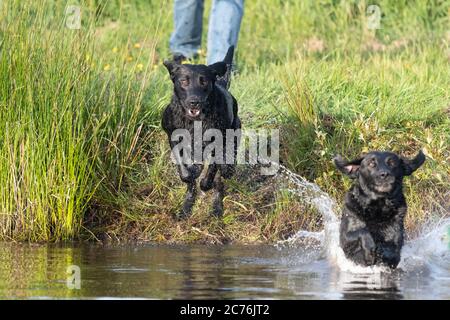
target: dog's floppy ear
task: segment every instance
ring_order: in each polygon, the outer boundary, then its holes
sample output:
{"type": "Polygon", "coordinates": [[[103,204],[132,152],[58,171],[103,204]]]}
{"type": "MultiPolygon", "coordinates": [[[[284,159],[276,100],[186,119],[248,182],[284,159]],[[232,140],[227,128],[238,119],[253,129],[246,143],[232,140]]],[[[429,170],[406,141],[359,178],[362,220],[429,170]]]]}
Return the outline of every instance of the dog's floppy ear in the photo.
{"type": "Polygon", "coordinates": [[[208,67],[216,76],[221,77],[226,73],[227,69],[227,64],[224,62],[217,62],[215,63],[208,66],[208,67]]]}
{"type": "Polygon", "coordinates": [[[179,63],[176,61],[165,60],[163,63],[164,65],[167,69],[172,78],[174,73],[179,67],[179,63]]]}
{"type": "Polygon", "coordinates": [[[355,178],[357,177],[360,166],[361,163],[364,158],[365,157],[361,157],[357,159],[350,161],[345,160],[344,158],[339,155],[337,155],[337,156],[333,158],[334,163],[337,168],[342,172],[351,178],[355,178]]]}
{"type": "Polygon", "coordinates": [[[403,170],[405,176],[409,176],[410,175],[416,170],[424,163],[426,158],[421,149],[418,154],[412,159],[408,159],[402,158],[401,157],[403,170]]]}

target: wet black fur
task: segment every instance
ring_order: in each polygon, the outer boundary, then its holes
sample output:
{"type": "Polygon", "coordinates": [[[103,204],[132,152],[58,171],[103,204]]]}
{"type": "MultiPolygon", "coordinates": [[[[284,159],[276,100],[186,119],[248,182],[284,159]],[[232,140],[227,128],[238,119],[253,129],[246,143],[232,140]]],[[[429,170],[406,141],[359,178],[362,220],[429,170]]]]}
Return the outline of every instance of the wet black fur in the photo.
{"type": "Polygon", "coordinates": [[[340,245],[347,258],[362,266],[383,265],[393,268],[397,267],[401,257],[401,251],[404,241],[404,220],[407,210],[407,205],[402,189],[403,177],[410,175],[425,162],[425,155],[421,152],[412,160],[402,158],[393,153],[387,152],[371,152],[366,155],[352,161],[347,161],[339,156],[334,159],[336,167],[344,173],[354,179],[354,183],[345,196],[345,200],[340,227],[340,245]]]}
{"type": "MultiPolygon", "coordinates": [[[[167,134],[171,150],[178,143],[171,141],[172,132],[177,129],[186,129],[190,131],[193,141],[194,121],[201,120],[203,133],[208,129],[220,129],[224,138],[224,145],[226,145],[226,129],[241,129],[241,124],[238,114],[238,105],[236,100],[231,94],[232,102],[232,118],[227,109],[227,104],[224,94],[216,85],[220,85],[226,91],[228,87],[234,48],[231,46],[223,62],[219,62],[209,66],[201,65],[181,64],[175,61],[168,61],[164,63],[170,74],[174,87],[174,91],[170,103],[163,112],[162,126],[167,134]],[[200,115],[194,118],[190,117],[188,111],[191,109],[201,109],[200,115]],[[189,83],[183,86],[181,82],[184,78],[188,78],[189,83]]],[[[200,182],[200,189],[206,191],[215,188],[212,212],[213,216],[221,216],[223,212],[224,185],[221,178],[229,178],[234,174],[235,164],[209,164],[204,177],[200,182]]],[[[194,165],[177,164],[179,174],[181,179],[188,186],[181,212],[178,216],[183,217],[190,215],[195,202],[197,193],[196,180],[203,171],[203,163],[194,165]]],[[[234,142],[234,158],[236,158],[238,139],[234,142]]],[[[208,143],[202,143],[203,150],[208,143]]]]}

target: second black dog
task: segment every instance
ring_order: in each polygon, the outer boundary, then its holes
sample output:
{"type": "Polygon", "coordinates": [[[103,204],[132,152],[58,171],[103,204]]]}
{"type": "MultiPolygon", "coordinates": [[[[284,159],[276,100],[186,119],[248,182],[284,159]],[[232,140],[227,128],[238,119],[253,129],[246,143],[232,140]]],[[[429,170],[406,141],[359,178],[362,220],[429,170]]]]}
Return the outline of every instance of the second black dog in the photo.
{"type": "MultiPolygon", "coordinates": [[[[196,199],[196,180],[203,170],[203,162],[185,162],[180,159],[187,154],[176,151],[177,141],[173,141],[173,132],[178,129],[186,129],[190,134],[191,150],[195,149],[196,144],[200,143],[202,154],[207,145],[202,138],[206,130],[211,129],[218,129],[223,135],[223,148],[227,145],[226,134],[227,129],[237,130],[241,128],[241,123],[239,118],[237,101],[228,91],[234,48],[230,47],[223,61],[208,66],[204,65],[181,64],[177,61],[165,61],[164,64],[168,70],[174,86],[174,90],[171,101],[163,113],[162,126],[168,136],[171,149],[177,161],[177,166],[181,180],[188,185],[180,217],[188,216],[191,212],[196,199]],[[196,122],[201,129],[202,137],[195,137],[194,130],[196,122]]],[[[239,142],[239,136],[232,140],[234,150],[233,161],[224,158],[223,162],[209,163],[205,176],[200,183],[200,188],[205,191],[215,188],[215,193],[212,214],[220,217],[223,213],[224,184],[221,178],[230,178],[233,174],[236,155],[239,142]]],[[[189,151],[188,157],[194,158],[193,151],[189,151]]],[[[225,158],[229,154],[222,152],[225,158]]]]}
{"type": "Polygon", "coordinates": [[[425,155],[421,152],[412,160],[402,158],[391,152],[371,152],[364,156],[348,162],[338,155],[334,160],[335,165],[343,173],[355,180],[351,188],[346,194],[340,229],[340,244],[347,258],[363,266],[384,265],[394,268],[399,264],[404,240],[404,218],[407,211],[407,205],[402,191],[403,177],[410,175],[424,163],[425,155]]]}

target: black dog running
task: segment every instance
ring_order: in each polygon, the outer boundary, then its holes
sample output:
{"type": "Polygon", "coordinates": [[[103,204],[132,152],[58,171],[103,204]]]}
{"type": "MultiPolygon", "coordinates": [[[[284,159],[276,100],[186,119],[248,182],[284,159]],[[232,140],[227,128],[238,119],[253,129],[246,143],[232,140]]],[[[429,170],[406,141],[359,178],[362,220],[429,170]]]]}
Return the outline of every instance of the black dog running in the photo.
{"type": "MultiPolygon", "coordinates": [[[[192,147],[195,145],[193,130],[196,122],[201,120],[201,127],[203,132],[209,129],[217,129],[221,131],[224,140],[223,146],[227,145],[226,138],[226,129],[236,130],[241,128],[241,122],[238,116],[238,106],[236,100],[228,91],[234,47],[230,47],[223,61],[208,66],[202,65],[182,64],[178,61],[165,61],[164,64],[168,70],[174,86],[174,90],[171,101],[163,113],[162,126],[168,137],[171,148],[173,152],[177,142],[172,140],[172,133],[178,129],[187,129],[190,133],[192,147]]],[[[223,213],[224,184],[221,178],[229,178],[234,174],[234,170],[239,138],[233,139],[234,147],[234,162],[230,163],[225,159],[221,164],[209,163],[205,176],[200,182],[201,190],[206,191],[214,188],[215,192],[212,214],[220,217],[223,213]]],[[[187,184],[187,190],[180,216],[184,217],[190,214],[196,198],[196,180],[203,170],[203,163],[196,163],[188,164],[178,161],[177,166],[181,180],[187,184]]],[[[173,155],[179,159],[187,154],[173,155]]],[[[201,142],[203,150],[207,143],[201,142]]],[[[193,158],[193,154],[189,155],[193,158]]]]}
{"type": "Polygon", "coordinates": [[[391,152],[371,152],[364,156],[348,162],[338,155],[333,161],[339,170],[354,180],[354,184],[345,196],[345,203],[340,228],[340,244],[347,258],[358,264],[366,266],[377,265],[386,265],[394,269],[398,264],[404,239],[404,220],[407,210],[407,205],[402,189],[404,176],[409,176],[425,162],[425,155],[421,152],[412,160],[402,158],[391,152]]]}

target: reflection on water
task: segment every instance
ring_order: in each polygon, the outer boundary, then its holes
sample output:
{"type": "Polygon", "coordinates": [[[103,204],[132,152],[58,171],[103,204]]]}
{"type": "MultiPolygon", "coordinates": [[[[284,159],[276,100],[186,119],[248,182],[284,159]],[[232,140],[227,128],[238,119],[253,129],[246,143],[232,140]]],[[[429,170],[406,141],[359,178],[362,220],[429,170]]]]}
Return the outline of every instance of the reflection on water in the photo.
{"type": "Polygon", "coordinates": [[[369,298],[400,299],[425,298],[450,299],[450,277],[435,277],[420,271],[409,273],[402,272],[370,274],[354,274],[342,272],[329,265],[327,261],[297,249],[289,248],[278,249],[271,246],[122,246],[74,245],[68,246],[0,244],[0,298],[102,298],[106,297],[176,299],[232,299],[241,298],[308,299],[365,299],[369,298]],[[81,290],[69,290],[66,283],[68,275],[66,268],[71,265],[78,265],[81,270],[81,290]],[[303,257],[310,257],[309,261],[303,257]]]}

